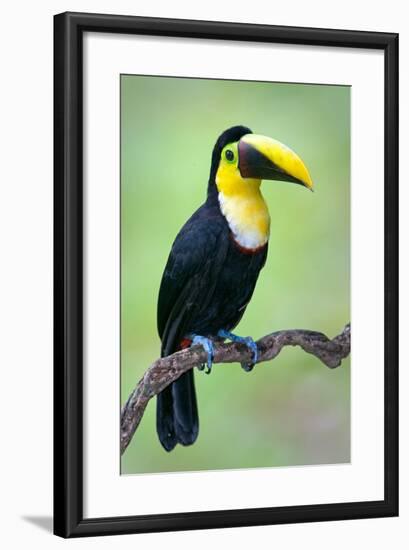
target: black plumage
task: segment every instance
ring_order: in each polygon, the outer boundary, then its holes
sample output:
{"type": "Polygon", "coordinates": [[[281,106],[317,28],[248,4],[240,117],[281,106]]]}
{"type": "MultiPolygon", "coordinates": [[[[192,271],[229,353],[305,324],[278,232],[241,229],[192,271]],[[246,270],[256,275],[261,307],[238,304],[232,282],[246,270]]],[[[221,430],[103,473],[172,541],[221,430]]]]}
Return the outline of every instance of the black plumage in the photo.
{"type": "MultiPolygon", "coordinates": [[[[214,148],[206,201],[188,220],[175,239],[164,272],[159,293],[157,318],[159,335],[162,343],[161,355],[167,356],[179,349],[183,339],[191,333],[214,338],[221,329],[231,331],[239,322],[253,293],[259,273],[265,263],[267,252],[267,245],[250,253],[244,250],[234,241],[228,224],[220,209],[215,179],[222,149],[226,144],[238,141],[242,136],[252,132],[247,128],[239,126],[227,131],[219,137],[214,148]]],[[[178,442],[188,446],[196,440],[199,426],[197,404],[194,385],[193,371],[189,371],[159,394],[157,402],[157,431],[163,447],[170,452],[178,442]]]]}

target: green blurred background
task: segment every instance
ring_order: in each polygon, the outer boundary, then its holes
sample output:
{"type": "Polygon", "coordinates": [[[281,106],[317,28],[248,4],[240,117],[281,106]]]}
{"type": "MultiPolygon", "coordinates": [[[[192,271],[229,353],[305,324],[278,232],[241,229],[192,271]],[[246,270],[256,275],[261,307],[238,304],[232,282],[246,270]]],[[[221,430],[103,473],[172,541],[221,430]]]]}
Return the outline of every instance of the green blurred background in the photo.
{"type": "MultiPolygon", "coordinates": [[[[350,87],[121,75],[121,274],[121,404],[125,400],[150,363],[160,355],[160,344],[156,330],[156,301],[162,273],[174,238],[185,221],[205,199],[212,148],[219,134],[232,125],[243,124],[258,133],[280,140],[298,153],[307,165],[315,185],[315,193],[289,183],[266,181],[261,186],[271,214],[271,235],[267,263],[260,276],[254,295],[236,332],[258,338],[272,331],[287,328],[304,328],[321,331],[333,337],[350,319],[350,197],[349,178],[350,156],[350,87]]],[[[175,471],[282,466],[350,462],[350,360],[332,371],[298,348],[286,348],[274,361],[257,366],[251,373],[246,373],[237,365],[215,365],[210,376],[196,370],[195,376],[200,418],[198,441],[191,447],[177,446],[172,453],[165,452],[157,439],[155,425],[156,401],[150,402],[140,425],[121,462],[121,474],[175,471]]]]}

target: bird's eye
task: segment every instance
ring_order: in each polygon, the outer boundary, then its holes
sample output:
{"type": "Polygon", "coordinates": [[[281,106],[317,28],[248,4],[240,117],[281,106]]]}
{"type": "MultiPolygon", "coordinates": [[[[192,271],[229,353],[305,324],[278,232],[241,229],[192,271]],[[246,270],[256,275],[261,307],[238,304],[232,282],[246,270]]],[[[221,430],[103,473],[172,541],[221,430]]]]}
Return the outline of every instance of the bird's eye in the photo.
{"type": "Polygon", "coordinates": [[[234,152],[231,150],[227,149],[225,153],[225,155],[226,159],[230,162],[234,160],[234,152]]]}

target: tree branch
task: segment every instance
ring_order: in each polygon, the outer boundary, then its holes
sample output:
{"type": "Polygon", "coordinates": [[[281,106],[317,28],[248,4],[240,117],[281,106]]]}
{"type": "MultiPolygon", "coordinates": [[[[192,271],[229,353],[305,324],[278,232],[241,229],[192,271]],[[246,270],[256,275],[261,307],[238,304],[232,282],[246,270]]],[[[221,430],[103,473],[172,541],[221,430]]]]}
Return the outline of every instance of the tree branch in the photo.
{"type": "MultiPolygon", "coordinates": [[[[149,400],[190,369],[206,362],[206,353],[200,345],[196,345],[163,358],[158,359],[151,365],[130,395],[121,412],[121,454],[125,451],[131,440],[141,420],[149,400]]],[[[332,368],[338,367],[343,359],[350,354],[350,324],[347,324],[342,332],[331,340],[322,333],[306,330],[283,330],[269,334],[257,341],[259,353],[258,363],[274,359],[285,346],[299,346],[306,352],[313,355],[322,361],[327,367],[332,368]]],[[[228,344],[215,344],[214,363],[240,363],[251,362],[251,352],[243,343],[230,343],[228,344]]]]}

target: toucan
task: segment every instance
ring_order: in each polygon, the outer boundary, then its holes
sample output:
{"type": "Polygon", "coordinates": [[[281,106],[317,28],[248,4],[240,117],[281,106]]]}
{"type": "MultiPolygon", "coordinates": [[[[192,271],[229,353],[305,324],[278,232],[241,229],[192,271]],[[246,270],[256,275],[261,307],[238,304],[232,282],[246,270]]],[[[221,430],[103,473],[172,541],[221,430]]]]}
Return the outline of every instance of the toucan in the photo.
{"type": "MultiPolygon", "coordinates": [[[[291,149],[274,139],[253,133],[249,128],[240,125],[229,128],[218,137],[213,150],[206,199],[182,227],[173,244],[165,267],[159,291],[157,313],[157,326],[161,344],[161,357],[166,356],[192,345],[200,344],[206,352],[208,373],[212,367],[214,342],[229,340],[246,344],[251,351],[251,363],[241,365],[245,370],[250,371],[258,359],[258,348],[252,338],[238,336],[232,332],[241,319],[252,296],[260,272],[266,261],[270,228],[270,218],[267,205],[260,190],[261,180],[278,180],[295,183],[312,190],[312,180],[304,163],[291,149]]],[[[193,444],[197,438],[199,429],[198,411],[193,370],[189,370],[160,393],[157,398],[157,431],[161,444],[166,451],[171,451],[178,443],[185,446],[193,444]]]]}

